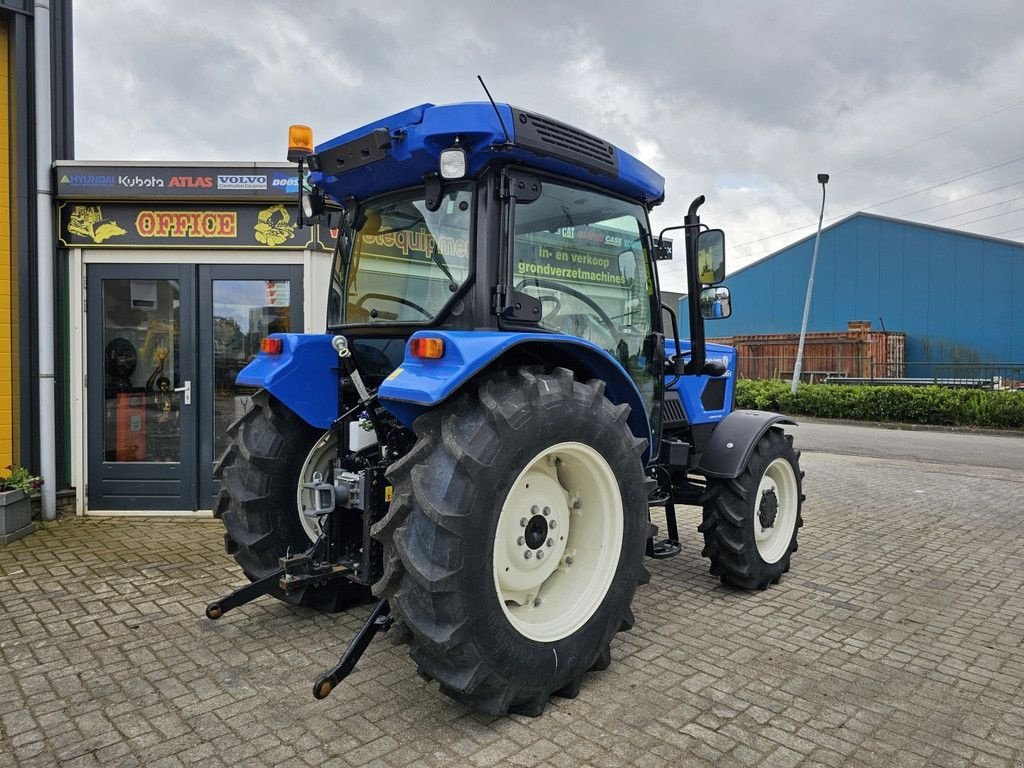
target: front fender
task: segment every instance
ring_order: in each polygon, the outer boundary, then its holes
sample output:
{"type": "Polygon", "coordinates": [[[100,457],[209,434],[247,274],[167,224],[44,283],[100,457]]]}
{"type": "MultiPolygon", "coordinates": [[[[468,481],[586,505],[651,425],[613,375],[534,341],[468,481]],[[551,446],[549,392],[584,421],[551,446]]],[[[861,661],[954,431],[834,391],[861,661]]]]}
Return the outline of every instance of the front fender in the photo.
{"type": "Polygon", "coordinates": [[[310,425],[324,429],[330,427],[338,415],[338,355],[331,345],[332,336],[328,334],[309,334],[277,333],[268,337],[283,340],[282,354],[273,355],[262,352],[238,374],[235,383],[264,388],[310,425]]]}
{"type": "Polygon", "coordinates": [[[733,478],[738,476],[746,466],[752,452],[760,438],[773,426],[782,424],[793,425],[797,423],[778,413],[750,410],[732,411],[717,424],[706,447],[701,456],[697,471],[707,477],[722,478],[733,478]]]}
{"type": "Polygon", "coordinates": [[[404,424],[409,427],[418,416],[448,398],[499,356],[516,346],[530,344],[551,352],[547,356],[553,365],[575,358],[605,383],[606,394],[613,403],[627,403],[631,409],[628,423],[633,434],[648,441],[648,455],[652,455],[654,443],[644,401],[634,382],[620,364],[601,347],[578,337],[562,334],[517,333],[477,331],[418,331],[409,340],[422,336],[441,338],[445,341],[445,356],[435,360],[410,357],[408,342],[403,363],[391,373],[378,389],[381,403],[404,424]]]}

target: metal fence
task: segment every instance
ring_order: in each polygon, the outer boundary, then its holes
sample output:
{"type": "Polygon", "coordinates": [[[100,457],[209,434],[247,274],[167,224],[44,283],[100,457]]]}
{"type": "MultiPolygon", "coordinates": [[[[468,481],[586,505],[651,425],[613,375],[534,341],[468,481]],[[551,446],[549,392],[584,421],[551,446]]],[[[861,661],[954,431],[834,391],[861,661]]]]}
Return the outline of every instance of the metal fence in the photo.
{"type": "MultiPolygon", "coordinates": [[[[805,383],[821,383],[927,385],[1005,390],[1024,389],[1024,362],[877,362],[862,356],[825,356],[805,355],[801,379],[805,383]]],[[[791,381],[795,364],[795,356],[740,355],[738,377],[746,379],[774,379],[791,381]]]]}

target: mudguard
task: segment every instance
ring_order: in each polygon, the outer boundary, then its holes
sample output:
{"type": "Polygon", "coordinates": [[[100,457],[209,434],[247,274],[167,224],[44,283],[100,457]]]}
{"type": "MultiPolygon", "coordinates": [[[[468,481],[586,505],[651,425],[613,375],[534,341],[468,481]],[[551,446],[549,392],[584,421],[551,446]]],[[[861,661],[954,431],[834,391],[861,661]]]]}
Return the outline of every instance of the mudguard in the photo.
{"type": "Polygon", "coordinates": [[[613,403],[627,403],[631,408],[628,423],[633,434],[648,441],[648,450],[645,455],[650,455],[654,445],[650,424],[644,402],[636,385],[620,364],[602,348],[586,340],[571,335],[474,331],[432,331],[417,331],[409,340],[424,336],[444,339],[446,351],[441,359],[418,359],[410,356],[408,342],[403,363],[391,373],[378,389],[381,402],[403,424],[410,426],[417,417],[454,393],[500,355],[516,346],[527,344],[533,345],[554,365],[576,360],[590,371],[594,377],[604,381],[606,394],[613,403]]]}
{"type": "Polygon", "coordinates": [[[771,428],[776,425],[793,425],[797,423],[778,413],[749,410],[741,410],[732,412],[718,423],[713,432],[707,446],[701,456],[697,471],[707,477],[724,478],[732,478],[737,476],[743,471],[758,440],[771,428]]]}
{"type": "Polygon", "coordinates": [[[310,425],[324,429],[330,427],[338,415],[338,371],[339,359],[331,344],[332,334],[316,334],[274,333],[269,338],[282,339],[283,347],[281,354],[271,355],[262,352],[237,375],[236,383],[250,386],[263,387],[310,425]]]}

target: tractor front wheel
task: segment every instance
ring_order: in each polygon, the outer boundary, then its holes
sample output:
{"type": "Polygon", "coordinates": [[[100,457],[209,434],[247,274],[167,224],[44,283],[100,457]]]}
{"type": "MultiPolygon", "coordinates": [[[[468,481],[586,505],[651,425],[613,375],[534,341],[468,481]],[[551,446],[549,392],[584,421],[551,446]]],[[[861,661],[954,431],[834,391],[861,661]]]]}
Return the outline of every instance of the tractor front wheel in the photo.
{"type": "Polygon", "coordinates": [[[704,534],[705,545],[702,554],[711,560],[711,572],[725,583],[744,589],[765,589],[789,570],[791,554],[797,550],[797,534],[803,523],[801,512],[803,499],[802,486],[803,473],[799,467],[799,453],[792,447],[792,437],[773,427],[760,438],[743,470],[738,477],[730,479],[710,478],[700,531],[704,534]]]}
{"type": "Polygon", "coordinates": [[[627,428],[628,407],[614,405],[605,397],[602,382],[579,383],[566,368],[547,373],[532,369],[490,376],[476,389],[421,417],[414,425],[418,440],[411,452],[388,470],[395,494],[389,511],[372,532],[383,543],[385,573],[374,592],[387,599],[408,632],[412,656],[424,676],[439,680],[443,693],[489,714],[540,714],[552,694],[574,697],[587,670],[605,668],[610,660],[610,641],[616,632],[633,626],[630,604],[637,585],[647,576],[642,561],[648,529],[647,485],[640,457],[646,442],[636,439],[627,428]]]}

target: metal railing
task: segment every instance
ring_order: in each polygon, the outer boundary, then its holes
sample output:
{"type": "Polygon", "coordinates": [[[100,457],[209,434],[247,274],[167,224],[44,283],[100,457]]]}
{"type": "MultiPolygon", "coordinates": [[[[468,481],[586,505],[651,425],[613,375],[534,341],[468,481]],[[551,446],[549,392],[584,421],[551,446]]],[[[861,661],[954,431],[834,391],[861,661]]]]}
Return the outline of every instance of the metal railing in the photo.
{"type": "MultiPolygon", "coordinates": [[[[1024,362],[877,362],[862,356],[821,357],[805,356],[801,379],[802,383],[840,383],[855,384],[968,387],[999,390],[1024,389],[1024,362]]],[[[738,364],[738,379],[774,379],[788,381],[792,378],[796,356],[771,356],[741,355],[738,364]]]]}

